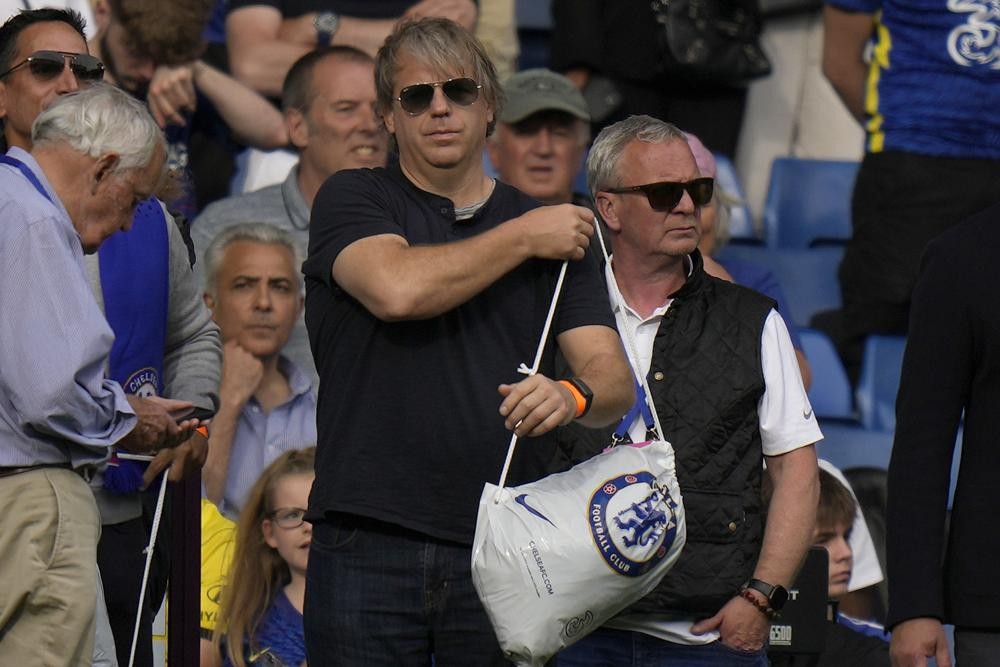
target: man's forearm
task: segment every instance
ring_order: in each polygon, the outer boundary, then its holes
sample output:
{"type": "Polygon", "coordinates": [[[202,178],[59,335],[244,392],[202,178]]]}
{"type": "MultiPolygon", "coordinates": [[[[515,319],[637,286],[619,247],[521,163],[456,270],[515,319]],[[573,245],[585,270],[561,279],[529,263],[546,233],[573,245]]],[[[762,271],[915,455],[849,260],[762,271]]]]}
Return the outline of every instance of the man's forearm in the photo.
{"type": "Polygon", "coordinates": [[[332,43],[336,45],[348,45],[362,50],[374,57],[386,38],[392,31],[396,23],[395,19],[366,19],[346,16],[342,16],[339,27],[333,38],[332,43]]]}
{"type": "Polygon", "coordinates": [[[198,407],[215,409],[218,405],[218,393],[222,355],[222,347],[217,326],[202,299],[197,277],[188,262],[187,249],[176,223],[167,215],[170,269],[170,291],[168,300],[167,333],[165,342],[163,379],[166,396],[189,401],[198,407]]]}
{"type": "Polygon", "coordinates": [[[237,140],[246,145],[262,149],[272,149],[286,146],[288,142],[287,131],[282,114],[269,101],[245,84],[201,61],[196,61],[192,66],[193,79],[197,89],[211,101],[224,121],[229,126],[237,140]]]}
{"type": "Polygon", "coordinates": [[[769,508],[761,553],[753,576],[774,585],[790,586],[793,581],[805,554],[812,542],[819,494],[818,473],[814,446],[810,445],[767,460],[769,474],[773,482],[774,490],[769,508]]]}
{"type": "Polygon", "coordinates": [[[345,291],[358,300],[375,316],[385,321],[417,320],[435,317],[466,302],[531,257],[556,260],[566,258],[583,259],[591,222],[581,214],[587,209],[568,205],[535,209],[468,239],[437,245],[410,246],[401,236],[386,234],[361,239],[342,250],[332,266],[332,277],[345,291]]]}
{"type": "Polygon", "coordinates": [[[232,446],[234,440],[241,409],[231,405],[226,405],[225,401],[209,426],[209,443],[208,452],[202,472],[203,485],[208,499],[217,505],[221,503],[225,490],[225,486],[232,446]]]}
{"type": "Polygon", "coordinates": [[[609,327],[594,325],[569,330],[558,337],[558,343],[571,369],[591,390],[594,396],[591,408],[586,415],[578,420],[583,425],[594,428],[605,426],[619,420],[631,407],[635,400],[634,381],[633,375],[622,348],[617,332],[609,327]]]}
{"type": "Polygon", "coordinates": [[[827,5],[824,9],[824,40],[822,62],[822,71],[850,113],[861,123],[865,123],[865,92],[869,66],[864,59],[864,53],[874,25],[874,20],[871,14],[856,12],[849,12],[827,5]]]}

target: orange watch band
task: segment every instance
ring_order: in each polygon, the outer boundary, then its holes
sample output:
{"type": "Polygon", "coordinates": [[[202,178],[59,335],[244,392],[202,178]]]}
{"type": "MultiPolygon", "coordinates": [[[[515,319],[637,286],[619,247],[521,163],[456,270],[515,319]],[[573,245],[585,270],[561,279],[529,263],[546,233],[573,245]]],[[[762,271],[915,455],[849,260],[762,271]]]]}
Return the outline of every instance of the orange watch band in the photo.
{"type": "Polygon", "coordinates": [[[587,400],[574,384],[567,380],[560,380],[557,382],[569,390],[573,396],[576,403],[576,412],[575,417],[579,417],[585,413],[587,406],[587,400]]]}

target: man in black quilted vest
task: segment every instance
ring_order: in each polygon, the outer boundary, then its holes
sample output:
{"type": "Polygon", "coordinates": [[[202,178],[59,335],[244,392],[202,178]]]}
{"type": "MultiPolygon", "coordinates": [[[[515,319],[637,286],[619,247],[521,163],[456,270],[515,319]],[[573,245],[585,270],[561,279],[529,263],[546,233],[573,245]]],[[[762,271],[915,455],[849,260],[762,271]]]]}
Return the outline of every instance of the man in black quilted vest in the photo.
{"type": "MultiPolygon", "coordinates": [[[[646,376],[665,439],[673,444],[686,513],[687,542],[679,561],[654,591],[600,629],[559,655],[559,666],[627,665],[642,657],[642,665],[767,665],[766,648],[770,621],[787,597],[787,590],[811,542],[818,496],[817,467],[814,443],[822,437],[806,395],[786,327],[767,296],[705,274],[698,249],[701,207],[711,201],[713,180],[701,177],[683,133],[672,125],[647,116],[633,116],[601,131],[588,158],[588,182],[598,211],[611,233],[615,254],[605,272],[610,292],[622,294],[621,307],[612,299],[619,328],[634,367],[646,376]],[[760,495],[762,474],[769,474],[776,490],[765,518],[760,495]]],[[[627,431],[634,442],[647,441],[644,419],[636,418],[627,431]]],[[[602,434],[580,431],[565,434],[577,444],[602,434]]]]}

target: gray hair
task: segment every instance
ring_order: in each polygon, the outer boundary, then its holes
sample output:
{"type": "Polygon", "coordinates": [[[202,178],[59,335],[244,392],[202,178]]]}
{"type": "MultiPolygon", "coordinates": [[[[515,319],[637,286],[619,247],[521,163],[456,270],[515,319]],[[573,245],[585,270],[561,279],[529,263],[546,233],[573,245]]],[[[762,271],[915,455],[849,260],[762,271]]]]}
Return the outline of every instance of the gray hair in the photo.
{"type": "Polygon", "coordinates": [[[302,278],[299,270],[302,260],[295,239],[290,232],[279,228],[270,223],[260,222],[247,222],[228,227],[215,236],[207,248],[203,257],[204,267],[205,288],[211,294],[215,295],[217,286],[216,284],[219,268],[226,250],[231,245],[237,242],[244,241],[284,247],[292,254],[295,278],[300,290],[302,286],[302,278]]]}
{"type": "Polygon", "coordinates": [[[505,96],[494,66],[481,42],[469,31],[453,21],[443,18],[426,18],[413,21],[402,21],[386,39],[376,56],[375,67],[375,78],[378,113],[387,114],[392,107],[396,74],[403,64],[411,59],[442,75],[453,71],[458,65],[460,75],[469,76],[482,86],[482,97],[494,112],[494,120],[487,124],[487,137],[492,133],[505,101],[505,96]]]}
{"type": "Polygon", "coordinates": [[[599,133],[592,146],[587,161],[587,183],[592,195],[601,190],[622,185],[618,175],[619,163],[627,145],[634,140],[653,144],[678,139],[686,142],[686,135],[674,125],[647,115],[634,115],[606,127],[599,133]]]}
{"type": "Polygon", "coordinates": [[[63,142],[81,153],[96,158],[109,153],[117,154],[120,160],[113,171],[143,168],[149,165],[158,145],[167,153],[163,134],[144,104],[116,87],[103,83],[97,83],[84,90],[60,96],[37,117],[32,127],[32,142],[34,146],[63,142]]]}

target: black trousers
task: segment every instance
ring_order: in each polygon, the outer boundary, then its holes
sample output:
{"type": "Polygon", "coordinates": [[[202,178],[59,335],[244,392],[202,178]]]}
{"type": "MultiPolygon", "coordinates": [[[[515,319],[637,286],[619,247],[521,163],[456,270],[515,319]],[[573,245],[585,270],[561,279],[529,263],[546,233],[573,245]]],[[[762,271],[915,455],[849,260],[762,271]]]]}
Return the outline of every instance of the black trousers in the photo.
{"type": "Polygon", "coordinates": [[[858,378],[865,337],[871,334],[905,334],[908,327],[910,296],[916,280],[923,251],[933,238],[976,213],[1000,201],[1000,160],[945,158],[891,151],[866,155],[858,172],[852,199],[853,236],[847,247],[839,273],[843,307],[837,315],[817,318],[814,325],[830,334],[837,346],[852,381],[858,378]]]}
{"type": "Polygon", "coordinates": [[[997,660],[1000,655],[1000,631],[994,630],[971,629],[956,627],[954,636],[955,640],[955,655],[957,667],[991,667],[997,664],[997,660]]]}
{"type": "MultiPolygon", "coordinates": [[[[148,491],[143,494],[143,516],[118,524],[104,524],[98,546],[98,560],[118,662],[121,667],[127,666],[137,612],[145,558],[143,551],[148,543],[156,500],[156,494],[148,491]]],[[[169,502],[171,492],[168,488],[144,602],[134,664],[138,667],[153,667],[152,638],[152,621],[158,611],[164,597],[169,571],[169,502]]],[[[158,483],[151,487],[151,491],[158,491],[158,483]]]]}

